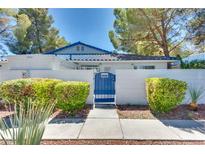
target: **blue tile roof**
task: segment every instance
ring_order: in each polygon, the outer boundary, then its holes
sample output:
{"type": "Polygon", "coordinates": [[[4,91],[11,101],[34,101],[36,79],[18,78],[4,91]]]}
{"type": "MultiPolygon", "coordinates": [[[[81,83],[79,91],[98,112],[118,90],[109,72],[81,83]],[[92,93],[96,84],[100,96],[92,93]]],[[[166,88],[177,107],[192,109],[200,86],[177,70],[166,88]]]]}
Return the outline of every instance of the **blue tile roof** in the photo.
{"type": "Polygon", "coordinates": [[[72,47],[78,45],[83,45],[93,49],[94,49],[104,52],[102,53],[113,54],[111,53],[113,52],[109,51],[93,46],[89,45],[79,41],[79,42],[74,43],[66,46],[64,47],[59,48],[51,51],[46,52],[43,54],[55,54],[55,53],[64,49],[72,47]]]}
{"type": "MultiPolygon", "coordinates": [[[[109,54],[112,58],[115,57],[117,61],[118,60],[127,60],[125,61],[134,60],[177,60],[177,58],[175,57],[158,56],[145,56],[133,54],[120,54],[111,52],[103,49],[86,44],[79,41],[79,42],[74,43],[61,48],[56,49],[51,51],[49,51],[43,54],[53,54],[58,55],[55,53],[64,49],[72,47],[78,45],[83,45],[99,51],[102,51],[102,53],[89,53],[91,54],[85,53],[78,53],[74,54],[75,53],[67,54],[64,55],[70,55],[71,58],[72,56],[73,55],[85,55],[83,56],[90,55],[97,55],[101,56],[107,54],[107,55],[109,54]]],[[[78,59],[74,59],[77,60],[83,60],[80,58],[78,59]]],[[[108,58],[109,59],[105,59],[106,61],[108,60],[112,60],[108,58]]],[[[94,60],[99,60],[97,59],[91,59],[94,60]]],[[[101,57],[100,59],[102,59],[101,57]]],[[[84,60],[86,60],[85,58],[84,60]]],[[[89,60],[91,60],[90,58],[89,60]]],[[[72,58],[71,59],[72,61],[72,58]]]]}

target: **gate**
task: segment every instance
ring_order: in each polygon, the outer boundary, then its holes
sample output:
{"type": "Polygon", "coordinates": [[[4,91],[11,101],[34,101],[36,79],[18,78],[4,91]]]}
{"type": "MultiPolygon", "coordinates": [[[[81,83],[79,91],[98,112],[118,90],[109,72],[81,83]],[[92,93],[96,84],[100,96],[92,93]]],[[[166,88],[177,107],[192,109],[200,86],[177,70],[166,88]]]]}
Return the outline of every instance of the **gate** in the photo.
{"type": "Polygon", "coordinates": [[[115,75],[111,73],[107,72],[99,72],[101,73],[96,73],[95,78],[95,84],[94,93],[95,97],[94,98],[95,102],[115,102],[115,75]]]}

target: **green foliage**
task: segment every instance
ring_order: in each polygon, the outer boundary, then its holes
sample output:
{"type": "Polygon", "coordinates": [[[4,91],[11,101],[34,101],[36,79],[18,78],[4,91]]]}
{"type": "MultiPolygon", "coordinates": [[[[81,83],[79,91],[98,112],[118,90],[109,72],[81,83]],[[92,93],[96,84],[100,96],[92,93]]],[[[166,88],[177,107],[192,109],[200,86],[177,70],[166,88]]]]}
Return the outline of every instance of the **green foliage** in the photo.
{"type": "Polygon", "coordinates": [[[18,9],[18,12],[15,17],[17,22],[19,26],[20,27],[14,30],[15,40],[13,41],[8,41],[7,44],[11,51],[12,51],[18,54],[37,53],[42,53],[48,50],[52,50],[66,45],[69,43],[65,40],[65,38],[60,36],[58,30],[54,27],[52,25],[54,21],[52,16],[48,14],[48,9],[38,8],[22,8],[18,9]],[[27,22],[23,22],[22,23],[22,19],[24,19],[23,21],[25,21],[25,19],[28,19],[27,22]]]}
{"type": "Polygon", "coordinates": [[[29,99],[34,100],[41,103],[43,103],[39,105],[44,106],[46,102],[52,104],[57,101],[57,105],[55,106],[66,112],[70,113],[74,113],[79,110],[83,108],[86,102],[86,100],[89,94],[89,83],[83,82],[65,82],[61,80],[51,79],[35,78],[32,78],[28,79],[21,79],[6,81],[0,84],[0,98],[10,103],[23,104],[29,99]]]}
{"type": "Polygon", "coordinates": [[[17,103],[24,102],[29,98],[33,100],[36,100],[40,102],[46,102],[44,103],[50,102],[50,103],[54,102],[54,87],[57,83],[62,82],[64,82],[60,80],[48,79],[39,79],[31,78],[29,79],[21,79],[6,81],[0,84],[0,97],[10,103],[17,103]]]}
{"type": "Polygon", "coordinates": [[[56,97],[58,101],[57,103],[57,107],[61,109],[66,112],[73,114],[79,110],[83,108],[86,102],[86,100],[89,94],[89,90],[90,88],[89,83],[83,82],[64,82],[56,85],[55,90],[55,97],[56,97]]]}
{"type": "Polygon", "coordinates": [[[17,10],[16,9],[0,8],[0,39],[1,43],[6,43],[7,41],[11,41],[12,37],[13,38],[12,34],[11,30],[12,31],[13,28],[14,30],[14,26],[15,24],[13,22],[13,15],[14,17],[17,13],[17,10]]]}
{"type": "Polygon", "coordinates": [[[35,79],[32,86],[35,93],[35,99],[36,99],[42,102],[47,102],[51,103],[55,102],[54,90],[56,85],[59,83],[63,82],[62,80],[52,79],[35,79]]]}
{"type": "Polygon", "coordinates": [[[187,32],[186,27],[189,15],[189,13],[183,9],[172,9],[168,8],[162,9],[157,8],[149,9],[134,9],[128,8],[130,9],[115,9],[114,12],[115,17],[114,26],[114,31],[110,31],[109,34],[110,39],[114,47],[119,50],[123,50],[129,52],[142,55],[162,55],[169,56],[175,52],[178,52],[180,48],[179,48],[182,43],[183,42],[187,32]]]}
{"type": "Polygon", "coordinates": [[[27,105],[26,107],[22,105],[19,106],[17,103],[15,106],[14,115],[10,115],[8,119],[6,121],[4,118],[0,118],[0,135],[3,140],[5,144],[24,145],[39,145],[43,136],[44,131],[49,118],[53,111],[55,104],[51,104],[47,103],[43,106],[39,106],[35,105],[40,103],[38,102],[34,102],[29,99],[28,98],[26,103],[27,105]]]}
{"type": "Polygon", "coordinates": [[[181,81],[172,79],[164,78],[150,78],[146,79],[146,90],[148,103],[151,110],[156,113],[164,113],[168,112],[175,107],[181,103],[185,96],[185,91],[186,93],[187,86],[186,82],[181,81]]]}
{"type": "Polygon", "coordinates": [[[13,103],[19,102],[23,102],[26,98],[34,98],[34,90],[32,88],[32,80],[30,79],[17,79],[19,80],[14,80],[6,81],[0,84],[0,97],[8,102],[13,103]]]}
{"type": "Polygon", "coordinates": [[[197,103],[198,101],[201,97],[204,92],[204,88],[200,87],[200,88],[189,87],[189,92],[192,103],[197,103]]]}
{"type": "Polygon", "coordinates": [[[198,9],[194,9],[194,11],[192,11],[192,13],[193,19],[190,21],[188,26],[187,27],[189,31],[189,38],[191,41],[195,46],[197,48],[201,51],[199,52],[205,52],[204,44],[205,42],[205,23],[204,25],[205,21],[205,9],[203,8],[199,9],[198,7],[198,9]]]}
{"type": "Polygon", "coordinates": [[[52,50],[58,48],[62,47],[66,45],[68,45],[68,43],[65,39],[65,38],[60,36],[59,34],[59,30],[55,29],[57,28],[52,27],[49,31],[49,32],[46,37],[46,43],[43,50],[46,51],[52,50]]]}
{"type": "Polygon", "coordinates": [[[184,69],[205,69],[205,60],[194,60],[190,62],[181,62],[181,68],[184,69]]]}

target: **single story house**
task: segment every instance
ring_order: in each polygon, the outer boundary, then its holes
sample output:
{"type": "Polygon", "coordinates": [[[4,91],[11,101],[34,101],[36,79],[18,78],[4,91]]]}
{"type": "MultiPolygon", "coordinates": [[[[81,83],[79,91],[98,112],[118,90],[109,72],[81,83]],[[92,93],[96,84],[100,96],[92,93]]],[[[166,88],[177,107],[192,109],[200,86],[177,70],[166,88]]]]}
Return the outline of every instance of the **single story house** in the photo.
{"type": "Polygon", "coordinates": [[[4,60],[0,61],[0,70],[55,70],[72,69],[76,69],[80,70],[81,69],[86,70],[93,69],[99,72],[109,72],[114,73],[116,69],[166,69],[173,63],[177,61],[176,57],[154,56],[141,56],[133,54],[123,54],[115,53],[102,49],[80,42],[76,42],[67,46],[51,51],[41,54],[14,55],[8,56],[4,60]]]}
{"type": "Polygon", "coordinates": [[[123,54],[115,53],[86,44],[81,42],[77,42],[72,44],[46,53],[48,55],[54,55],[63,59],[70,63],[74,63],[74,68],[72,69],[95,69],[100,72],[113,72],[117,69],[166,69],[168,68],[170,63],[173,63],[177,61],[176,57],[154,56],[141,56],[133,54],[123,54]]]}

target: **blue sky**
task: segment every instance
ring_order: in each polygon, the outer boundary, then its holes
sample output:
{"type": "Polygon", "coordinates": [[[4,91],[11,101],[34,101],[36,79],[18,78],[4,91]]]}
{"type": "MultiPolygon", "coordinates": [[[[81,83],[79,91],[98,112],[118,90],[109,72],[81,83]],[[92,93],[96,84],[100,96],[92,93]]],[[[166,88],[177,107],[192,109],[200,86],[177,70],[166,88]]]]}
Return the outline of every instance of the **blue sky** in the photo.
{"type": "Polygon", "coordinates": [[[81,8],[83,9],[49,9],[49,13],[53,16],[55,23],[54,21],[54,26],[58,28],[60,32],[60,35],[64,36],[66,39],[72,43],[79,41],[102,48],[108,50],[113,50],[113,47],[108,36],[108,32],[113,29],[113,24],[114,20],[113,9],[85,9],[81,8]]]}

